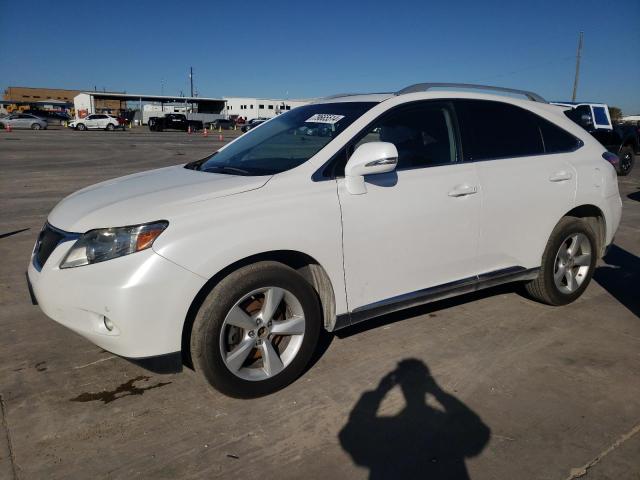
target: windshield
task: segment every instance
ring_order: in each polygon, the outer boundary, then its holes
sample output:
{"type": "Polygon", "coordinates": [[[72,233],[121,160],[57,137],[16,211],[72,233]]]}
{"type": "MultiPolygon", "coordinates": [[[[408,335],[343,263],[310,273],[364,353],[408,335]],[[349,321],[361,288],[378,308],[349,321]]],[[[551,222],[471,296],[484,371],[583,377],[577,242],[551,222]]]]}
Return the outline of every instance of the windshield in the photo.
{"type": "Polygon", "coordinates": [[[354,121],[376,104],[372,102],[340,102],[302,106],[284,113],[253,129],[225,148],[209,157],[186,165],[187,168],[209,172],[239,175],[270,175],[294,168],[304,163],[330,142],[354,121]]]}

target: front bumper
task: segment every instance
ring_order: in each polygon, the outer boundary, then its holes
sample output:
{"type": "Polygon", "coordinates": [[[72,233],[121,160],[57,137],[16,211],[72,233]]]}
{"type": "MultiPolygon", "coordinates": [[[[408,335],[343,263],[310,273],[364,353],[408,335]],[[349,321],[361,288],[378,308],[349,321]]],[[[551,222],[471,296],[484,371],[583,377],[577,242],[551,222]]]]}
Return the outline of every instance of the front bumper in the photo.
{"type": "Polygon", "coordinates": [[[59,263],[74,242],[64,242],[56,247],[39,272],[30,261],[27,274],[32,293],[43,312],[52,319],[76,332],[107,351],[134,360],[181,352],[182,327],[190,304],[204,284],[205,279],[171,262],[150,249],[97,264],[60,270],[59,263]],[[105,324],[105,316],[114,324],[110,332],[105,324]]]}

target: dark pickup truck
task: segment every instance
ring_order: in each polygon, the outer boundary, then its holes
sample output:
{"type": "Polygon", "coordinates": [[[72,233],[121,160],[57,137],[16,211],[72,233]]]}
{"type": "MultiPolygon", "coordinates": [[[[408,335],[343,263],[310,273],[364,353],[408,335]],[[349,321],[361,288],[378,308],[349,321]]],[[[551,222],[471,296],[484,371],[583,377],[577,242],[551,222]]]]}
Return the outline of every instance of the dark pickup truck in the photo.
{"type": "Polygon", "coordinates": [[[634,155],[640,155],[640,131],[638,126],[621,124],[613,125],[608,113],[608,108],[606,104],[593,104],[589,103],[575,104],[567,102],[551,102],[566,107],[571,107],[564,112],[569,118],[589,132],[594,137],[609,151],[616,154],[619,158],[619,162],[616,168],[619,176],[626,176],[632,171],[634,164],[634,155]]]}
{"type": "Polygon", "coordinates": [[[149,130],[154,131],[173,130],[188,131],[191,126],[191,131],[198,131],[203,129],[203,122],[195,120],[188,120],[184,114],[168,114],[162,117],[149,117],[148,122],[149,130]]]}
{"type": "Polygon", "coordinates": [[[607,150],[618,155],[619,159],[618,174],[622,176],[628,175],[631,171],[634,165],[634,155],[640,155],[640,136],[638,127],[631,125],[619,124],[621,125],[614,125],[613,130],[594,130],[590,132],[607,150]]]}

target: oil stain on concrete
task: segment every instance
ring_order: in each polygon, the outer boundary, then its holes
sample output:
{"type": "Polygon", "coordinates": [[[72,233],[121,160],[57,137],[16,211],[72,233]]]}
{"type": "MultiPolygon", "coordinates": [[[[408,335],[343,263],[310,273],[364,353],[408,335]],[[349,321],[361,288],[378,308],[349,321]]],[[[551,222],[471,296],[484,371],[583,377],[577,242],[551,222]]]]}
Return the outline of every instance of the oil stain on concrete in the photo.
{"type": "Polygon", "coordinates": [[[172,382],[161,382],[144,387],[138,387],[134,385],[136,382],[143,381],[147,381],[151,378],[147,376],[138,376],[120,385],[115,389],[110,391],[106,390],[92,393],[88,392],[83,393],[74,398],[69,401],[80,402],[101,401],[106,404],[127,396],[143,395],[145,391],[162,387],[170,384],[172,382]]]}

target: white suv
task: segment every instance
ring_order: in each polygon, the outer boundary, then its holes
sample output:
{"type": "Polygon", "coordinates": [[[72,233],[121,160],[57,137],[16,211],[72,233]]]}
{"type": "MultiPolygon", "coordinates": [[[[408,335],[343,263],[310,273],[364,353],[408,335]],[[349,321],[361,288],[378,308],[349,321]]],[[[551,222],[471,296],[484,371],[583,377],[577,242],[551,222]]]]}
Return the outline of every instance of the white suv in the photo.
{"type": "Polygon", "coordinates": [[[109,180],[74,193],[55,206],[37,241],[27,273],[35,298],[45,314],[109,351],[159,371],[191,366],[215,388],[234,397],[265,395],[293,381],[306,368],[322,329],[330,332],[385,313],[506,282],[524,281],[531,296],[551,305],[568,304],[580,296],[591,279],[596,261],[611,243],[622,213],[616,174],[603,147],[557,107],[530,93],[482,86],[495,94],[481,94],[466,85],[418,84],[395,93],[340,96],[299,107],[274,118],[200,161],[109,180]],[[522,93],[529,99],[520,100],[504,94],[522,93]]]}
{"type": "Polygon", "coordinates": [[[69,128],[71,128],[82,131],[90,129],[99,129],[112,131],[119,127],[119,123],[117,118],[107,114],[92,114],[83,118],[74,120],[69,123],[69,128]]]}

